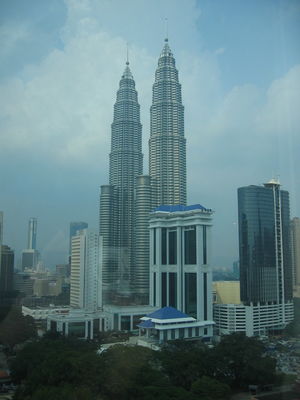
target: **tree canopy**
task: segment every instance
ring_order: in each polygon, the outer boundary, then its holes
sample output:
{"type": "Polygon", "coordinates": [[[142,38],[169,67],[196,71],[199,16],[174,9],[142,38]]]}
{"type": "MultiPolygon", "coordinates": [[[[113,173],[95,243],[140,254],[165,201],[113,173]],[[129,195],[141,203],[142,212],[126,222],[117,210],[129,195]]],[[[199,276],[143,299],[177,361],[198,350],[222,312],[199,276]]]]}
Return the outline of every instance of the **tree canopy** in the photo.
{"type": "Polygon", "coordinates": [[[239,335],[226,336],[215,348],[208,348],[205,344],[177,341],[168,343],[162,350],[156,352],[144,347],[115,345],[99,354],[95,344],[73,338],[64,338],[59,335],[47,334],[43,338],[30,343],[19,352],[11,368],[14,381],[20,385],[14,399],[46,400],[51,399],[98,400],[200,400],[227,400],[231,388],[243,387],[249,384],[272,383],[275,379],[275,361],[265,356],[263,346],[259,340],[239,335]]]}

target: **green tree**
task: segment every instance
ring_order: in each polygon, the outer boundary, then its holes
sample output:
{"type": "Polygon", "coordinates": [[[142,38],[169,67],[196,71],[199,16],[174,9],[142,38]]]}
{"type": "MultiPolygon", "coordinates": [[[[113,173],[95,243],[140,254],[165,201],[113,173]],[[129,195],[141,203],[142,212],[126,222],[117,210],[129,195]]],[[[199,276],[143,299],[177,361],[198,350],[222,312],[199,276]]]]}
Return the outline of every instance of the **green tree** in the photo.
{"type": "Polygon", "coordinates": [[[205,376],[203,376],[192,384],[191,391],[193,394],[198,396],[202,400],[225,400],[229,398],[230,394],[230,387],[226,384],[222,383],[215,379],[205,376]]]}
{"type": "Polygon", "coordinates": [[[23,316],[21,311],[21,307],[17,306],[10,307],[0,307],[0,343],[9,346],[10,349],[12,349],[14,345],[22,343],[29,339],[35,338],[37,335],[37,330],[33,318],[29,316],[23,316]]]}
{"type": "Polygon", "coordinates": [[[73,338],[53,337],[46,336],[46,337],[29,344],[17,354],[16,358],[11,367],[12,377],[16,383],[21,384],[19,389],[15,396],[15,400],[30,398],[41,398],[44,392],[49,392],[49,398],[66,398],[83,399],[91,399],[96,398],[96,395],[101,392],[102,381],[101,379],[103,370],[101,357],[97,354],[95,345],[90,343],[73,338]],[[61,393],[66,393],[64,397],[59,397],[61,393]],[[77,395],[72,397],[73,392],[77,395]],[[92,395],[86,394],[84,393],[91,393],[92,395]]]}
{"type": "Polygon", "coordinates": [[[269,357],[265,356],[265,351],[263,343],[259,339],[245,336],[244,334],[234,333],[234,334],[225,336],[214,350],[217,363],[216,373],[215,377],[219,380],[233,385],[237,387],[244,387],[249,384],[272,383],[276,381],[276,361],[269,357]]]}

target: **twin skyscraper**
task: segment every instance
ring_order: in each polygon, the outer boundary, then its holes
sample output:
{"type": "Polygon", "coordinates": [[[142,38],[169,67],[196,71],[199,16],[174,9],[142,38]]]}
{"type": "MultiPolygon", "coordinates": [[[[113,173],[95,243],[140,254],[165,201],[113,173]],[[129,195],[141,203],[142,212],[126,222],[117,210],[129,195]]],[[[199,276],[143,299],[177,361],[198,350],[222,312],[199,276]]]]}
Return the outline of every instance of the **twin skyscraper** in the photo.
{"type": "Polygon", "coordinates": [[[181,89],[174,57],[166,39],[159,58],[155,76],[150,114],[149,165],[149,175],[143,175],[142,130],[140,119],[140,107],[134,79],[127,61],[124,73],[121,78],[114,110],[113,122],[111,126],[111,150],[109,158],[109,185],[101,185],[100,206],[100,225],[99,232],[103,239],[103,263],[102,274],[103,304],[148,304],[149,298],[149,232],[148,223],[150,211],[159,205],[186,205],[187,198],[186,181],[186,140],[184,136],[184,108],[182,104],[181,89]]]}

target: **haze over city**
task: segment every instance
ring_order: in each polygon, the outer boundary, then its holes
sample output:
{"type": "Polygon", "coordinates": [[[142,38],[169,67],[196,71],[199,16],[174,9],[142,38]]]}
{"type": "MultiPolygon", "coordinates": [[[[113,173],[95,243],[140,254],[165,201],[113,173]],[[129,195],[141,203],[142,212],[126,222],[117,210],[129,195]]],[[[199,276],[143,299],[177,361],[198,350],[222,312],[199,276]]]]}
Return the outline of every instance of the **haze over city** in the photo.
{"type": "Polygon", "coordinates": [[[237,209],[236,189],[241,186],[263,183],[278,175],[284,189],[291,193],[291,217],[300,215],[299,194],[300,176],[297,162],[300,152],[300,43],[300,5],[298,1],[253,1],[248,3],[240,1],[130,1],[56,0],[51,2],[32,0],[26,2],[3,0],[1,4],[0,95],[0,124],[1,140],[0,155],[1,209],[5,215],[4,241],[18,252],[26,247],[28,218],[33,216],[38,218],[38,248],[47,267],[67,260],[70,221],[87,221],[91,227],[98,231],[99,186],[108,181],[108,160],[113,107],[119,82],[125,66],[128,42],[130,67],[134,77],[141,107],[143,132],[144,173],[148,172],[149,112],[155,70],[166,32],[167,17],[169,43],[175,57],[182,89],[185,112],[185,134],[187,142],[188,204],[199,203],[214,210],[213,247],[213,265],[229,267],[238,258],[237,209]]]}

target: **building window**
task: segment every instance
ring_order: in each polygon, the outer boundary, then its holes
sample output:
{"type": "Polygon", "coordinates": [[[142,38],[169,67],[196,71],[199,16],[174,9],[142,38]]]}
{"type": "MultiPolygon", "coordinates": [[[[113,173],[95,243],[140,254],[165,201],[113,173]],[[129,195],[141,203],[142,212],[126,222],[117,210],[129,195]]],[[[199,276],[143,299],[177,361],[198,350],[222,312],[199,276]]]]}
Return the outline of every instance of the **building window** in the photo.
{"type": "Polygon", "coordinates": [[[167,263],[167,259],[166,242],[167,235],[166,228],[162,228],[161,231],[161,261],[162,265],[165,265],[167,263]]]}
{"type": "Polygon", "coordinates": [[[167,296],[167,274],[168,273],[164,272],[160,275],[162,275],[161,286],[161,291],[162,307],[164,307],[168,304],[166,304],[167,296]]]}
{"type": "Polygon", "coordinates": [[[121,330],[125,330],[129,331],[130,329],[130,315],[126,316],[121,316],[121,330]]]}
{"type": "Polygon", "coordinates": [[[153,231],[153,263],[155,266],[156,262],[156,228],[154,228],[153,231]]]}
{"type": "Polygon", "coordinates": [[[156,272],[154,272],[153,275],[153,305],[156,306],[156,272]]]}
{"type": "Polygon", "coordinates": [[[203,264],[207,264],[207,231],[206,226],[203,226],[203,264]]]}
{"type": "Polygon", "coordinates": [[[196,264],[196,230],[195,226],[192,227],[184,231],[184,256],[185,264],[196,264]]]}
{"type": "Polygon", "coordinates": [[[175,308],[177,307],[177,274],[175,273],[169,273],[169,306],[171,306],[175,308]]]}
{"type": "Polygon", "coordinates": [[[203,276],[203,292],[204,300],[203,298],[204,310],[204,320],[207,320],[207,273],[204,273],[203,276]]]}
{"type": "Polygon", "coordinates": [[[197,287],[196,280],[196,273],[185,273],[185,313],[194,317],[197,317],[197,296],[196,285],[197,287]]]}
{"type": "Polygon", "coordinates": [[[169,264],[173,265],[176,264],[177,264],[177,232],[175,231],[169,231],[169,264]]]}

